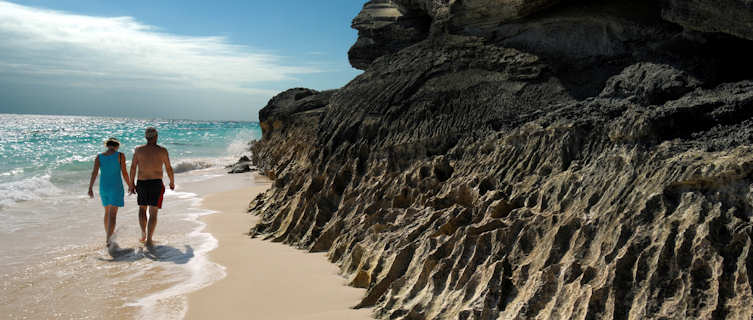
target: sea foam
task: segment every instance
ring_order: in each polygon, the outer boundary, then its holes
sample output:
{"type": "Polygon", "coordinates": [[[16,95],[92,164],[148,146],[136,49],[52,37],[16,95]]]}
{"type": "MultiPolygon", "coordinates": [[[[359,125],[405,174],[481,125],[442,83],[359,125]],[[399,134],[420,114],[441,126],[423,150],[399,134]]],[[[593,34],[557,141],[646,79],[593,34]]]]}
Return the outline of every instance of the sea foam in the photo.
{"type": "Polygon", "coordinates": [[[196,170],[204,169],[214,167],[218,165],[218,164],[211,161],[203,160],[183,160],[172,166],[175,173],[181,173],[196,170]]]}
{"type": "MultiPolygon", "coordinates": [[[[158,319],[163,320],[184,318],[188,307],[186,294],[203,288],[226,276],[225,267],[209,260],[208,253],[218,247],[218,241],[211,234],[204,231],[206,224],[198,219],[202,216],[217,213],[213,211],[200,209],[201,200],[196,194],[188,192],[169,192],[172,196],[182,199],[188,199],[191,203],[188,215],[183,219],[197,225],[188,235],[188,239],[192,239],[197,245],[193,252],[193,257],[184,264],[180,261],[175,263],[180,264],[183,271],[187,271],[189,275],[187,279],[165,289],[146,296],[126,305],[141,308],[139,319],[158,319]]],[[[170,262],[169,258],[163,262],[170,262]]]]}
{"type": "Polygon", "coordinates": [[[50,175],[50,174],[23,179],[23,180],[0,183],[0,208],[7,207],[22,201],[36,200],[61,194],[62,190],[55,186],[50,180],[50,175]]]}

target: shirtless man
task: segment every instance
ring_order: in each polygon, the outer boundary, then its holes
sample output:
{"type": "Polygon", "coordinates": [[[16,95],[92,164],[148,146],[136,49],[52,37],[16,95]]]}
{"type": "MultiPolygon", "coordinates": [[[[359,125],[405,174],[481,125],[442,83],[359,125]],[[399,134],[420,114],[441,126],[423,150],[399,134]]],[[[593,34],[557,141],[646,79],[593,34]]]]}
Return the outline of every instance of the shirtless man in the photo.
{"type": "Polygon", "coordinates": [[[139,220],[142,233],[141,242],[145,242],[147,247],[153,246],[152,238],[157,222],[158,210],[161,209],[163,197],[165,190],[163,182],[163,164],[167,172],[170,182],[169,186],[171,190],[175,190],[174,179],[174,174],[171,166],[167,149],[161,146],[157,145],[158,133],[154,127],[148,127],[145,132],[145,136],[147,144],[140,146],[135,149],[130,170],[130,175],[131,181],[135,181],[135,177],[138,170],[138,179],[136,185],[132,184],[129,191],[132,195],[134,191],[138,194],[139,216],[139,220]],[[147,208],[149,212],[148,225],[148,234],[147,231],[147,208]]]}

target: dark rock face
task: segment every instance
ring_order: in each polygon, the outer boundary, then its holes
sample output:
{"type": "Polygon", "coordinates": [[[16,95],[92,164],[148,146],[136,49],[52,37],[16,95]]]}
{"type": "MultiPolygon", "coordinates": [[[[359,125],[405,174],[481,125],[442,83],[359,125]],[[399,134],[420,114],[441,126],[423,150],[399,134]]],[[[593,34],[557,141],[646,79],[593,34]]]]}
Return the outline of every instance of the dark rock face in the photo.
{"type": "MultiPolygon", "coordinates": [[[[375,316],[380,319],[745,319],[753,317],[753,98],[753,71],[742,57],[753,52],[748,41],[715,34],[693,33],[662,19],[660,7],[648,2],[617,3],[574,3],[546,9],[520,20],[508,21],[473,36],[450,33],[464,28],[450,28],[372,61],[364,73],[336,92],[326,94],[300,89],[311,95],[293,99],[289,91],[276,98],[263,110],[263,123],[282,118],[278,126],[266,125],[263,140],[254,146],[254,163],[275,180],[274,188],[253,202],[250,210],[264,217],[251,233],[328,255],[354,286],[368,289],[359,307],[375,307],[375,316]],[[305,98],[318,101],[316,109],[298,108],[305,98]]],[[[427,7],[456,9],[445,1],[394,1],[405,7],[436,17],[427,7]]]]}
{"type": "Polygon", "coordinates": [[[335,91],[330,91],[320,92],[313,90],[302,88],[294,88],[277,95],[269,102],[267,106],[260,111],[259,116],[261,126],[263,134],[268,134],[272,131],[281,129],[285,122],[291,120],[291,115],[303,113],[310,111],[314,113],[327,105],[329,98],[335,91]]]}
{"type": "Polygon", "coordinates": [[[349,52],[350,63],[356,68],[365,70],[376,58],[390,54],[426,38],[432,29],[435,34],[451,33],[459,35],[483,36],[487,38],[504,39],[507,46],[530,46],[539,51],[572,51],[563,57],[577,58],[584,55],[597,55],[605,53],[611,55],[628,55],[632,50],[623,46],[632,43],[630,39],[642,42],[656,37],[656,32],[666,32],[669,24],[691,30],[709,33],[713,37],[717,34],[725,34],[753,41],[753,2],[749,0],[726,0],[722,1],[694,0],[689,1],[679,0],[654,1],[650,0],[625,1],[621,0],[597,1],[523,0],[375,0],[367,2],[364,8],[354,20],[352,27],[359,30],[359,39],[349,52]]]}
{"type": "Polygon", "coordinates": [[[447,29],[455,29],[470,33],[476,33],[497,26],[502,23],[516,20],[558,4],[560,0],[468,0],[464,1],[450,0],[373,0],[367,2],[362,10],[353,21],[352,28],[359,30],[359,37],[348,53],[351,64],[354,68],[365,70],[376,58],[393,53],[427,38],[432,29],[438,34],[447,29]]]}
{"type": "Polygon", "coordinates": [[[684,26],[690,29],[698,31],[716,33],[724,33],[751,40],[753,40],[753,1],[749,0],[722,0],[718,1],[698,0],[667,0],[661,15],[666,19],[684,26]]]}
{"type": "Polygon", "coordinates": [[[428,35],[431,22],[430,17],[418,10],[411,10],[392,1],[386,0],[374,0],[366,3],[363,9],[353,21],[352,28],[359,30],[359,37],[357,41],[351,48],[348,53],[351,64],[354,68],[365,70],[377,58],[397,51],[425,39],[428,35]]]}
{"type": "Polygon", "coordinates": [[[610,78],[600,95],[603,98],[614,98],[627,99],[639,104],[647,105],[658,104],[678,98],[691,91],[699,87],[702,83],[700,80],[684,71],[668,65],[651,63],[637,63],[626,68],[619,74],[610,78]]]}
{"type": "Polygon", "coordinates": [[[321,115],[327,110],[330,98],[336,93],[332,90],[322,92],[301,88],[294,88],[279,94],[270,100],[267,106],[260,111],[259,116],[263,139],[253,144],[251,148],[252,154],[252,162],[262,169],[262,173],[274,179],[276,170],[275,166],[292,164],[302,160],[303,150],[309,149],[314,142],[319,125],[321,115]]]}
{"type": "Polygon", "coordinates": [[[390,2],[399,4],[404,7],[419,10],[428,14],[435,25],[440,25],[458,31],[469,31],[478,30],[521,19],[559,4],[561,0],[443,0],[394,0],[390,2]]]}

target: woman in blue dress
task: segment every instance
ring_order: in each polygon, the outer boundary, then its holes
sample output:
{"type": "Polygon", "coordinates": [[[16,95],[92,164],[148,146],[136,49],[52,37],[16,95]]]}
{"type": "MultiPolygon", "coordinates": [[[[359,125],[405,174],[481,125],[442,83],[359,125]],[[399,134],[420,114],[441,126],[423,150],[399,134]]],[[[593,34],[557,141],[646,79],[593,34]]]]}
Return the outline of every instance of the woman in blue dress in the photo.
{"type": "Polygon", "coordinates": [[[103,153],[99,154],[95,159],[88,192],[89,196],[93,198],[94,194],[92,187],[97,177],[98,173],[101,173],[100,184],[100,195],[102,203],[105,209],[104,223],[106,234],[106,245],[109,247],[111,243],[110,239],[115,229],[117,210],[124,205],[124,193],[123,180],[130,188],[131,184],[126,168],[126,159],[123,153],[118,152],[120,142],[114,138],[110,138],[105,143],[107,150],[103,153]]]}

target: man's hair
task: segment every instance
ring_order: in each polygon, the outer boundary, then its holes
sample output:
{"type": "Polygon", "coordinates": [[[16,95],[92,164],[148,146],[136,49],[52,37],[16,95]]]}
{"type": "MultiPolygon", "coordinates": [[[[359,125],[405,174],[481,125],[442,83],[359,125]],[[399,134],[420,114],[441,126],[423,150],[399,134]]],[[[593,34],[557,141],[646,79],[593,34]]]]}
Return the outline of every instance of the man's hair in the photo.
{"type": "Polygon", "coordinates": [[[145,131],[145,138],[149,140],[151,140],[157,137],[158,135],[158,131],[153,127],[147,127],[145,131]]]}

